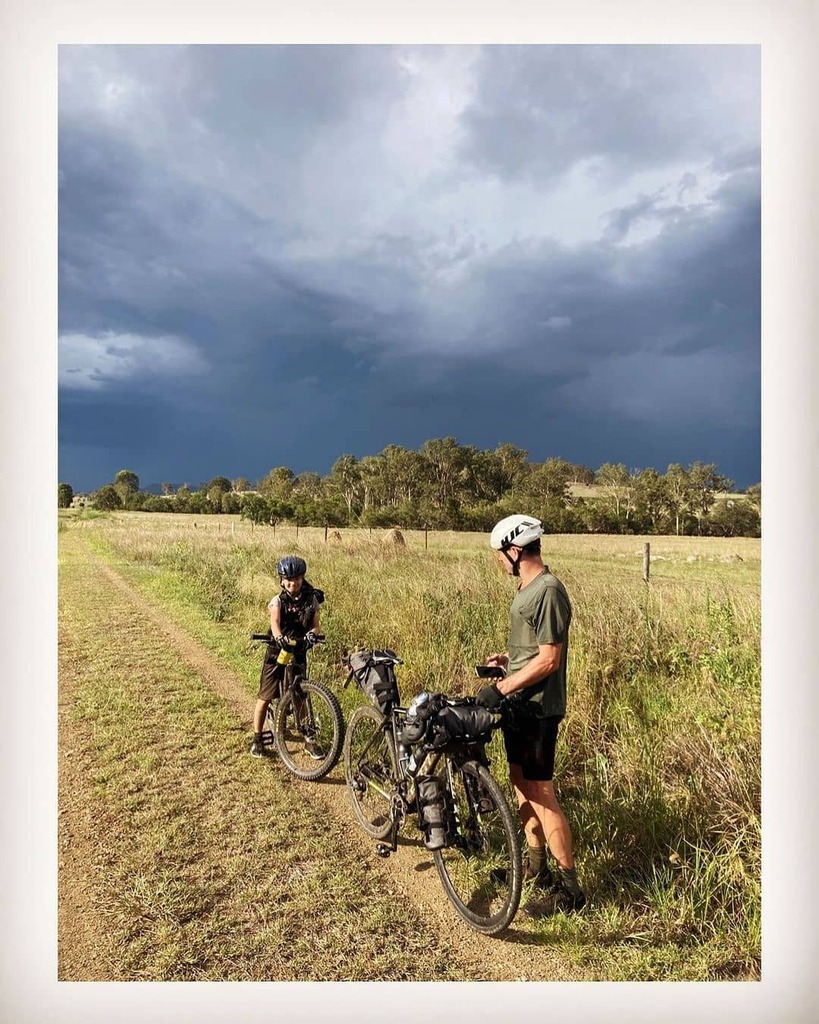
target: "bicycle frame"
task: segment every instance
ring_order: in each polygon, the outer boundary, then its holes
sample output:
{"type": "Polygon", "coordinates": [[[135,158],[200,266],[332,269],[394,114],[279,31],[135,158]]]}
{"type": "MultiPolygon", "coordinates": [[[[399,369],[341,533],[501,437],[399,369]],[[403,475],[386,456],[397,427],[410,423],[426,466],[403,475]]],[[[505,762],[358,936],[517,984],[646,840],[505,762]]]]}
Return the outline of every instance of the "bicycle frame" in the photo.
{"type": "Polygon", "coordinates": [[[484,740],[454,745],[452,749],[425,751],[420,761],[415,761],[414,753],[404,754],[405,748],[397,741],[400,728],[407,714],[407,708],[396,707],[384,718],[383,729],[389,732],[390,741],[397,755],[398,771],[397,777],[392,778],[393,787],[391,793],[379,787],[377,780],[369,779],[369,784],[390,802],[393,820],[389,844],[376,843],[376,852],[384,858],[397,850],[397,836],[408,812],[413,811],[417,814],[416,791],[416,780],[419,776],[436,774],[443,758],[447,769],[447,784],[452,794],[453,788],[452,768],[458,769],[466,761],[476,761],[489,769],[489,760],[486,754],[484,740]]]}

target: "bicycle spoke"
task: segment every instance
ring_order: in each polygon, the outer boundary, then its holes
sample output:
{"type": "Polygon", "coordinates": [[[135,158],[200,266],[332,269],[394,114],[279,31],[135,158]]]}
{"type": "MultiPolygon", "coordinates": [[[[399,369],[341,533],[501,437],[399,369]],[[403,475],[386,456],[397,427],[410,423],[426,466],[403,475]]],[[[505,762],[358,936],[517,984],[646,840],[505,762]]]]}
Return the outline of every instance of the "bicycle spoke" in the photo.
{"type": "Polygon", "coordinates": [[[501,931],[510,923],[519,903],[521,883],[520,850],[517,829],[508,806],[496,782],[483,767],[474,762],[469,762],[458,769],[451,769],[452,789],[455,806],[456,836],[452,845],[435,852],[436,865],[448,896],[459,913],[476,929],[491,934],[501,931]]]}

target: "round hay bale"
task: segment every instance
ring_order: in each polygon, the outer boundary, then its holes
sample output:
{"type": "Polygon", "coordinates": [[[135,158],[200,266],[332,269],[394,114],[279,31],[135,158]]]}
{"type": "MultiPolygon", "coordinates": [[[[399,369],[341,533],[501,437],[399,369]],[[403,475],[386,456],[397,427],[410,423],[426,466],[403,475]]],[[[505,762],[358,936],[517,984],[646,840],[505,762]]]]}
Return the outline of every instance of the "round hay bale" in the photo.
{"type": "Polygon", "coordinates": [[[405,541],[402,532],[395,528],[391,528],[384,533],[381,540],[382,544],[386,546],[399,547],[405,546],[405,541]]]}

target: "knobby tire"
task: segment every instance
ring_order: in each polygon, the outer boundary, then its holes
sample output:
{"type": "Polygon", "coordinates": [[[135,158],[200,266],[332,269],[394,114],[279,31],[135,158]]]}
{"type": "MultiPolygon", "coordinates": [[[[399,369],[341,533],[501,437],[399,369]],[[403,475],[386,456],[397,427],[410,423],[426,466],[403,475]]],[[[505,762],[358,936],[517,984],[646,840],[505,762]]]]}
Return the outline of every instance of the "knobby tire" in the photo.
{"type": "Polygon", "coordinates": [[[523,876],[521,850],[517,820],[509,806],[498,783],[487,769],[476,761],[467,761],[459,768],[451,765],[456,794],[458,843],[433,852],[434,861],[447,896],[459,915],[475,930],[488,935],[497,935],[507,928],[516,914],[520,901],[523,876]],[[499,871],[506,873],[502,884],[493,880],[493,874],[499,871]]]}
{"type": "Polygon", "coordinates": [[[280,699],[273,730],[276,749],[283,764],[289,773],[302,781],[316,781],[327,775],[337,763],[341,754],[344,737],[344,722],[341,708],[335,694],[321,683],[301,679],[280,699]],[[306,751],[305,744],[306,739],[314,739],[320,746],[325,756],[320,760],[313,759],[306,751]]]}
{"type": "Polygon", "coordinates": [[[385,717],[373,705],[362,705],[353,713],[348,726],[344,744],[344,771],[355,817],[366,833],[376,839],[385,839],[389,834],[393,824],[392,801],[398,769],[396,753],[391,735],[385,727],[385,717]]]}

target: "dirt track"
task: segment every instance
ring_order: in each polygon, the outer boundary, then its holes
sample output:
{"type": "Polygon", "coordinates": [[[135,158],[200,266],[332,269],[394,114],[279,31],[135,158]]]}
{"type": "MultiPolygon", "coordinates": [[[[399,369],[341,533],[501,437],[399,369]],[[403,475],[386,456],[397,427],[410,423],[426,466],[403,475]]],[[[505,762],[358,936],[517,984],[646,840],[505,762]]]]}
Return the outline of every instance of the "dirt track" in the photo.
{"type": "MultiPolygon", "coordinates": [[[[72,722],[61,701],[60,718],[60,795],[59,828],[61,855],[59,932],[61,951],[61,976],[87,980],[111,979],[106,972],[106,925],[94,908],[93,894],[104,866],[95,863],[94,854],[99,845],[95,833],[103,826],[82,796],[86,768],[73,757],[72,722]]],[[[545,981],[577,979],[549,939],[535,933],[521,914],[503,938],[494,940],[480,935],[461,923],[444,895],[428,853],[412,839],[400,843],[398,852],[382,864],[392,886],[399,888],[402,898],[414,902],[457,952],[464,979],[545,981]]],[[[86,549],[85,556],[92,565],[97,587],[114,587],[121,599],[124,595],[136,616],[174,647],[175,652],[223,699],[231,712],[249,733],[252,700],[238,678],[200,643],[170,621],[162,610],[149,601],[115,571],[86,549]]],[[[373,842],[355,827],[340,769],[336,768],[328,779],[318,784],[303,784],[310,799],[343,824],[346,840],[362,857],[377,861],[373,842]]]]}

